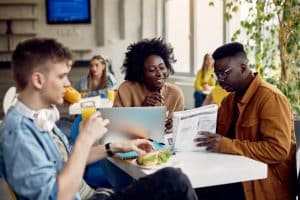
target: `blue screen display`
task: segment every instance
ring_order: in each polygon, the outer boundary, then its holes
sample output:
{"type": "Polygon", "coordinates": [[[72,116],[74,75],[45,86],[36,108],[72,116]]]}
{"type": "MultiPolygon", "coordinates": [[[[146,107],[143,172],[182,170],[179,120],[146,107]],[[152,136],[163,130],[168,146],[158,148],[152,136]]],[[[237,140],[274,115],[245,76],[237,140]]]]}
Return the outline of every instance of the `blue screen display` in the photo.
{"type": "Polygon", "coordinates": [[[91,21],[90,4],[90,0],[46,0],[47,19],[47,23],[50,24],[63,24],[82,23],[90,23],[91,21]]]}

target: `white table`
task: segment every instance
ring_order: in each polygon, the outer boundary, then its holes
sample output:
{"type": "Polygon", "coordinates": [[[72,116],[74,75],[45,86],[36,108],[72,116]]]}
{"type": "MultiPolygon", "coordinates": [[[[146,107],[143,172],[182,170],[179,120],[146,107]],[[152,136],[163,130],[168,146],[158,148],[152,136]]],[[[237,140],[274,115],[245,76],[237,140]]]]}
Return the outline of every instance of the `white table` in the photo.
{"type": "MultiPolygon", "coordinates": [[[[206,187],[237,182],[240,182],[258,179],[262,179],[267,177],[267,165],[261,162],[242,156],[215,153],[205,152],[177,152],[169,161],[169,165],[176,167],[181,168],[184,173],[188,176],[194,188],[206,187]]],[[[143,169],[139,167],[125,162],[121,160],[110,158],[109,160],[114,164],[120,168],[131,176],[136,179],[152,173],[158,169],[143,169]]]]}

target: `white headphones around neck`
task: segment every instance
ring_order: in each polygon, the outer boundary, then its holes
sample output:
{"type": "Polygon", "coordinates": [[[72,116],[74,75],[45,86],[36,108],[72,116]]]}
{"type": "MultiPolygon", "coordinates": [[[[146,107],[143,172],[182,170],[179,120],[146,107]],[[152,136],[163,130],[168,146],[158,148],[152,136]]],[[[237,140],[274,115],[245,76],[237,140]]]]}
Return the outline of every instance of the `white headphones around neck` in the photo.
{"type": "Polygon", "coordinates": [[[55,122],[59,120],[60,117],[58,109],[53,105],[51,105],[51,107],[47,109],[41,109],[37,111],[35,111],[29,108],[19,100],[17,99],[16,103],[14,105],[17,110],[18,111],[25,116],[33,120],[35,124],[39,129],[41,131],[50,131],[54,128],[55,122]]]}

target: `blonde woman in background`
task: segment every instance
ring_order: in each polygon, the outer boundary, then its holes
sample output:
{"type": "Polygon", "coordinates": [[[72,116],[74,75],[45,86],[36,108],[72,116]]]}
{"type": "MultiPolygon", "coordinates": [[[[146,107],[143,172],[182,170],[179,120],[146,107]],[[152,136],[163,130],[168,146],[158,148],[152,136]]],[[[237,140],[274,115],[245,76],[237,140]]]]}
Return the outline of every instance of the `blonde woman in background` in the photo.
{"type": "Polygon", "coordinates": [[[222,101],[229,93],[225,90],[218,84],[215,86],[216,87],[212,89],[211,93],[207,95],[202,105],[217,104],[219,106],[220,106],[222,101]]]}
{"type": "Polygon", "coordinates": [[[216,82],[212,75],[214,71],[213,65],[214,63],[214,61],[211,55],[209,54],[205,54],[203,62],[202,67],[197,73],[196,78],[194,84],[194,88],[195,90],[194,95],[195,103],[195,107],[199,107],[203,105],[202,104],[207,95],[207,93],[208,95],[214,86],[215,86],[216,82]]]}
{"type": "Polygon", "coordinates": [[[117,83],[115,78],[113,74],[109,71],[107,62],[106,61],[102,56],[98,55],[95,56],[91,58],[89,65],[89,73],[88,75],[83,77],[76,86],[77,91],[78,90],[87,97],[96,96],[100,95],[102,97],[107,97],[107,93],[108,89],[114,89],[117,83]]]}

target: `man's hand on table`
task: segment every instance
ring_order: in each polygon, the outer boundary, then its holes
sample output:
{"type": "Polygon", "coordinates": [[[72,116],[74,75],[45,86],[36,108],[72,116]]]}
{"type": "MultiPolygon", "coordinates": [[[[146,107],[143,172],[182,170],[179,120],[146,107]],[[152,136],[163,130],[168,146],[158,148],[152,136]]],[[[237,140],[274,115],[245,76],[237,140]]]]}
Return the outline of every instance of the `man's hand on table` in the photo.
{"type": "Polygon", "coordinates": [[[207,151],[218,152],[219,146],[222,136],[216,133],[207,132],[205,131],[201,131],[203,132],[198,132],[198,137],[195,138],[194,141],[195,142],[197,147],[206,147],[206,149],[207,151]]]}

